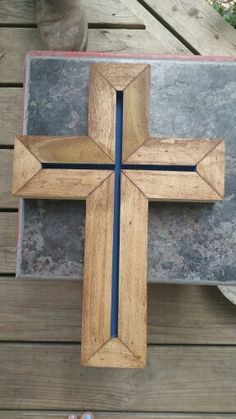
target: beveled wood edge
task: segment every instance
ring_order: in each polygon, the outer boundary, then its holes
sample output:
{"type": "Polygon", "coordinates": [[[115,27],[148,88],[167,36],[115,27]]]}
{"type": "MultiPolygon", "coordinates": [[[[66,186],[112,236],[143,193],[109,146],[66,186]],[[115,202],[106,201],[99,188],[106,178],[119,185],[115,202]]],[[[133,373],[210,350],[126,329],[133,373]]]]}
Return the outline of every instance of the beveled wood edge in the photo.
{"type": "Polygon", "coordinates": [[[122,341],[119,337],[115,338],[111,337],[100,349],[95,352],[87,359],[81,359],[81,365],[88,367],[94,367],[107,368],[105,367],[114,368],[144,368],[145,366],[137,357],[122,341]]]}
{"type": "Polygon", "coordinates": [[[193,202],[212,203],[224,200],[220,194],[197,172],[164,171],[152,170],[147,171],[143,170],[131,170],[127,169],[122,171],[135,185],[146,197],[149,201],[178,202],[193,202]],[[167,197],[165,193],[165,189],[168,185],[168,181],[165,186],[163,194],[160,193],[160,188],[158,188],[158,196],[153,194],[153,191],[150,191],[148,185],[150,184],[145,185],[145,178],[149,176],[155,177],[156,185],[158,182],[158,178],[165,176],[168,176],[174,178],[174,182],[178,183],[179,180],[182,182],[179,188],[177,183],[175,189],[176,197],[167,197]],[[199,191],[195,190],[194,198],[193,199],[189,193],[189,196],[187,191],[185,196],[183,193],[182,187],[183,185],[183,179],[188,186],[193,179],[198,190],[199,191]],[[202,189],[203,185],[206,189],[204,192],[202,189]],[[178,190],[179,192],[179,198],[178,195],[178,190]]]}
{"type": "Polygon", "coordinates": [[[74,200],[86,200],[88,196],[112,174],[112,171],[108,170],[90,170],[84,169],[80,170],[66,169],[41,169],[35,174],[14,193],[15,196],[21,197],[27,199],[45,199],[74,200]]]}
{"type": "MultiPolygon", "coordinates": [[[[131,303],[130,298],[130,293],[128,300],[119,303],[118,324],[118,337],[112,337],[110,333],[111,311],[111,296],[112,276],[110,262],[106,263],[106,266],[110,266],[110,274],[103,275],[102,282],[102,289],[98,282],[90,282],[94,277],[93,271],[94,261],[88,260],[85,269],[83,295],[82,336],[81,361],[81,365],[93,367],[130,368],[144,368],[146,364],[147,340],[147,264],[146,255],[144,250],[144,261],[143,270],[144,274],[141,279],[141,283],[139,287],[138,299],[142,306],[134,304],[138,294],[133,292],[133,302],[132,304],[134,316],[137,321],[138,332],[130,329],[131,325],[126,315],[131,303]],[[91,286],[93,290],[94,301],[89,301],[87,297],[87,289],[90,290],[89,298],[91,298],[91,286]],[[109,308],[105,315],[102,306],[109,308]],[[99,289],[103,290],[101,298],[99,296],[99,289]],[[96,348],[100,342],[99,349],[96,348]],[[96,309],[95,313],[91,312],[96,309]],[[103,303],[101,307],[101,300],[103,303]],[[135,310],[137,306],[138,311],[135,310]]],[[[124,178],[131,187],[131,190],[135,190],[138,195],[142,197],[141,204],[145,201],[145,205],[144,217],[146,217],[146,223],[144,229],[146,229],[146,250],[147,252],[147,233],[148,201],[125,175],[122,175],[123,183],[125,188],[124,178]]],[[[123,265],[119,265],[123,273],[123,282],[119,280],[119,295],[125,292],[127,273],[123,265]]],[[[86,249],[85,254],[96,259],[97,249],[86,249]]],[[[130,202],[130,190],[127,190],[127,201],[128,207],[130,202]]],[[[92,205],[97,198],[93,193],[90,197],[92,205]]],[[[104,192],[99,185],[98,193],[102,194],[102,198],[104,201],[104,192]]],[[[86,219],[86,238],[88,225],[92,220],[88,221],[88,213],[86,219]]],[[[127,216],[127,204],[123,210],[123,215],[127,216]]],[[[125,229],[129,226],[129,219],[126,219],[125,229]]],[[[134,276],[133,285],[137,285],[134,276]]],[[[133,213],[130,207],[130,215],[133,213]]],[[[122,249],[122,243],[120,243],[120,249],[122,249]]],[[[127,234],[123,238],[125,241],[127,234]]],[[[102,255],[99,259],[103,260],[102,255]]]]}
{"type": "Polygon", "coordinates": [[[181,138],[175,137],[171,138],[165,137],[161,138],[153,137],[148,137],[143,144],[141,144],[139,148],[124,161],[125,164],[164,165],[181,166],[179,165],[191,166],[196,165],[217,147],[222,141],[221,139],[195,138],[181,138]],[[199,150],[199,146],[203,146],[203,151],[199,150]]]}
{"type": "Polygon", "coordinates": [[[146,141],[149,136],[149,113],[150,91],[151,70],[151,66],[147,65],[126,87],[124,90],[123,105],[123,132],[122,155],[122,162],[126,161],[130,155],[131,155],[146,141]]]}
{"type": "Polygon", "coordinates": [[[123,116],[123,160],[130,154],[139,147],[139,145],[145,141],[148,135],[149,99],[149,94],[150,76],[151,68],[150,64],[134,64],[124,63],[118,64],[100,63],[90,64],[89,91],[89,135],[97,142],[98,142],[110,157],[115,161],[115,117],[116,91],[124,91],[123,105],[130,111],[132,118],[124,111],[123,116]],[[98,124],[97,121],[104,121],[104,128],[99,135],[97,129],[98,124]],[[102,101],[102,91],[106,88],[109,92],[102,101]],[[97,100],[96,93],[99,85],[99,94],[100,100],[97,100]],[[103,82],[98,80],[101,76],[103,82]],[[132,104],[132,110],[130,109],[132,104]]]}
{"type": "Polygon", "coordinates": [[[136,187],[124,173],[121,174],[121,197],[120,220],[120,233],[119,300],[118,335],[123,344],[136,356],[138,363],[144,367],[146,365],[147,345],[147,302],[148,242],[148,200],[144,194],[136,187]],[[127,252],[127,243],[133,243],[128,256],[127,252]],[[135,328],[132,320],[135,319],[135,328]]]}
{"type": "Polygon", "coordinates": [[[205,182],[209,184],[211,188],[215,190],[217,194],[221,197],[221,201],[224,199],[225,191],[225,144],[224,140],[221,140],[212,151],[207,154],[203,159],[198,162],[197,167],[197,172],[202,178],[205,182]]]}
{"type": "Polygon", "coordinates": [[[115,113],[116,107],[116,90],[97,69],[95,64],[91,64],[89,67],[89,87],[88,110],[88,135],[101,147],[114,163],[115,159],[115,125],[116,117],[115,113]]]}
{"type": "Polygon", "coordinates": [[[129,84],[133,82],[133,80],[139,76],[147,67],[150,68],[150,64],[136,63],[98,63],[94,64],[90,64],[90,67],[93,68],[100,73],[113,88],[117,91],[123,91],[129,84]]]}
{"type": "MultiPolygon", "coordinates": [[[[35,136],[20,136],[15,138],[15,145],[13,163],[12,195],[27,198],[37,198],[41,197],[46,199],[46,197],[40,194],[39,189],[35,196],[28,187],[33,181],[35,188],[39,187],[44,177],[45,173],[51,174],[51,170],[53,170],[55,175],[60,170],[61,172],[61,178],[64,172],[68,181],[68,173],[75,175],[75,172],[69,172],[73,169],[43,169],[41,160],[39,160],[40,156],[40,151],[38,154],[36,149],[30,145],[43,141],[48,137],[35,136]]],[[[95,180],[93,189],[91,183],[88,187],[88,189],[81,194],[79,190],[77,195],[74,193],[70,193],[69,188],[66,192],[66,196],[63,198],[59,192],[58,194],[49,186],[47,190],[48,196],[53,199],[85,199],[98,185],[100,183],[95,180]],[[52,194],[49,193],[51,189],[52,194]]],[[[92,148],[99,152],[100,157],[101,156],[108,160],[103,164],[112,164],[112,160],[103,152],[95,142],[91,139],[92,148]]],[[[66,138],[70,138],[80,141],[81,137],[59,137],[49,137],[56,141],[62,142],[66,138]]],[[[104,171],[99,171],[107,176],[111,174],[111,170],[102,170],[104,171]]],[[[85,169],[79,170],[78,168],[76,176],[80,173],[83,177],[85,173],[85,169]]],[[[102,175],[101,184],[105,178],[102,175]]],[[[96,168],[93,173],[98,172],[96,168]]],[[[61,182],[65,181],[62,177],[61,182]]],[[[87,173],[92,171],[86,170],[87,173]]]]}
{"type": "Polygon", "coordinates": [[[111,323],[111,306],[112,284],[112,253],[113,249],[111,245],[113,238],[114,216],[114,174],[111,174],[88,198],[86,202],[85,237],[84,260],[83,295],[82,314],[82,324],[81,339],[82,343],[81,350],[81,365],[86,365],[87,361],[110,339],[111,323]],[[99,245],[103,239],[103,246],[99,245]]]}
{"type": "Polygon", "coordinates": [[[12,190],[12,194],[20,197],[19,192],[23,186],[27,184],[30,179],[38,173],[39,173],[42,167],[40,162],[28,149],[18,137],[16,137],[15,142],[13,162],[13,169],[12,190]]]}
{"type": "Polygon", "coordinates": [[[15,137],[29,150],[30,153],[42,163],[61,163],[96,164],[96,163],[103,164],[113,164],[113,162],[109,156],[105,152],[91,137],[87,136],[45,136],[23,135],[15,137]]]}

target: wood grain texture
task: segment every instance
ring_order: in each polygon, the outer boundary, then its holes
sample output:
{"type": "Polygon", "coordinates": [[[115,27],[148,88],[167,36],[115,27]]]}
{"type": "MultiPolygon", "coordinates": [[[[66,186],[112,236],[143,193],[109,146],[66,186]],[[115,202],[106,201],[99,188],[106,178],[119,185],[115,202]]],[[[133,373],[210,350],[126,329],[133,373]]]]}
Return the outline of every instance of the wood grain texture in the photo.
{"type": "MultiPolygon", "coordinates": [[[[26,52],[30,50],[42,50],[43,46],[40,40],[37,28],[0,28],[0,36],[1,42],[0,53],[1,57],[0,76],[0,83],[22,83],[24,71],[24,60],[26,52]]],[[[123,29],[122,31],[118,29],[89,29],[89,33],[87,51],[95,51],[121,53],[138,53],[159,51],[163,53],[168,51],[167,47],[162,49],[160,43],[147,30],[141,30],[123,29]]]]}
{"type": "Polygon", "coordinates": [[[0,149],[0,207],[3,208],[16,208],[17,206],[17,198],[13,196],[11,191],[12,189],[12,179],[13,157],[13,150],[2,149],[1,151],[0,149]]]}
{"type": "Polygon", "coordinates": [[[46,163],[99,163],[110,164],[113,162],[99,146],[89,137],[82,137],[36,136],[21,136],[17,139],[23,143],[26,148],[40,161],[46,163]]]}
{"type": "Polygon", "coordinates": [[[170,201],[203,202],[212,202],[222,200],[222,197],[206,182],[195,172],[185,172],[165,171],[149,170],[151,171],[139,170],[124,170],[124,172],[127,176],[142,192],[150,201],[170,201]]]}
{"type": "Polygon", "coordinates": [[[149,129],[149,100],[150,78],[150,74],[151,70],[148,64],[144,69],[124,90],[123,107],[123,135],[122,158],[123,162],[140,147],[148,137],[149,129]]]}
{"type": "Polygon", "coordinates": [[[1,128],[0,133],[0,145],[6,145],[13,144],[15,136],[20,133],[21,129],[21,115],[22,107],[21,103],[22,99],[22,93],[23,93],[21,88],[0,88],[0,124],[1,128]]]}
{"type": "MultiPolygon", "coordinates": [[[[203,414],[182,414],[162,413],[160,414],[156,413],[150,414],[152,413],[116,413],[106,412],[108,413],[95,412],[96,418],[101,419],[213,419],[213,415],[203,414]]],[[[37,411],[33,412],[27,411],[5,411],[0,413],[0,419],[64,419],[68,419],[68,414],[78,415],[79,418],[83,412],[79,411],[63,412],[64,411],[56,412],[49,412],[37,411]]],[[[225,414],[214,414],[214,419],[226,419],[225,414]]],[[[235,415],[227,414],[227,419],[235,419],[235,415]]]]}
{"type": "Polygon", "coordinates": [[[120,267],[119,290],[119,310],[118,333],[121,340],[130,350],[135,356],[141,365],[139,366],[145,366],[146,362],[147,340],[147,251],[148,229],[148,202],[146,198],[124,174],[121,179],[120,240],[120,267]]]}
{"type": "MultiPolygon", "coordinates": [[[[82,281],[66,280],[55,280],[51,281],[39,280],[24,280],[2,277],[0,281],[0,341],[38,341],[81,342],[82,281]]],[[[216,287],[185,285],[148,284],[148,342],[152,344],[187,344],[236,345],[235,329],[236,325],[236,315],[235,306],[226,299],[216,287]]],[[[17,214],[6,214],[2,216],[0,224],[1,246],[0,273],[4,272],[3,260],[8,257],[7,267],[9,260],[8,252],[12,252],[12,262],[8,265],[14,267],[14,261],[13,256],[15,244],[17,214]]]]}
{"type": "Polygon", "coordinates": [[[145,64],[137,64],[139,63],[132,64],[124,63],[126,64],[118,63],[100,63],[94,65],[97,71],[101,73],[104,78],[118,91],[123,91],[132,81],[134,79],[139,76],[140,73],[146,69],[147,65],[145,64]]]}
{"type": "Polygon", "coordinates": [[[16,264],[15,256],[16,246],[17,224],[17,214],[13,213],[6,213],[2,212],[4,213],[0,213],[0,272],[7,273],[15,273],[15,262],[16,264]]]}
{"type": "Polygon", "coordinates": [[[100,369],[87,369],[80,366],[78,361],[80,353],[80,345],[20,344],[10,344],[6,343],[0,345],[0,388],[4,388],[1,394],[0,405],[1,409],[16,409],[40,409],[42,405],[45,410],[82,409],[111,411],[182,412],[235,412],[236,388],[235,389],[236,347],[212,347],[161,346],[148,347],[148,367],[139,371],[126,369],[117,370],[103,369],[102,374],[100,369]]]}
{"type": "Polygon", "coordinates": [[[198,163],[197,167],[197,171],[202,178],[207,182],[223,199],[224,195],[225,173],[225,146],[223,141],[218,145],[205,157],[198,163]]]}
{"type": "Polygon", "coordinates": [[[24,188],[28,181],[33,178],[36,174],[40,172],[41,168],[41,163],[27,148],[20,139],[16,138],[15,141],[14,153],[13,168],[13,172],[12,191],[13,195],[17,195],[23,186],[24,188]]]}
{"type": "Polygon", "coordinates": [[[114,175],[112,174],[89,196],[86,202],[85,248],[84,267],[83,293],[82,338],[82,346],[81,361],[82,365],[91,365],[93,356],[110,338],[111,297],[112,277],[112,257],[113,227],[114,195],[114,175]]]}
{"type": "MultiPolygon", "coordinates": [[[[146,27],[147,33],[149,33],[150,37],[154,37],[157,43],[153,50],[154,51],[160,54],[171,54],[192,55],[192,52],[178,39],[157,19],[140,3],[136,0],[121,0],[124,5],[126,6],[142,20],[146,27]]],[[[146,44],[143,50],[145,51],[146,44]]]]}
{"type": "Polygon", "coordinates": [[[125,163],[132,164],[177,165],[197,165],[200,160],[201,160],[217,146],[220,144],[221,140],[202,139],[191,139],[169,138],[165,138],[161,139],[157,138],[150,138],[143,144],[127,159],[125,163]]]}
{"type": "Polygon", "coordinates": [[[142,368],[143,366],[138,359],[138,357],[134,355],[128,347],[121,341],[119,337],[115,338],[110,338],[89,360],[85,365],[92,367],[102,367],[117,368],[121,369],[128,368],[130,369],[135,368],[142,368]]]}
{"type": "Polygon", "coordinates": [[[83,200],[87,198],[89,194],[93,192],[112,172],[108,170],[100,170],[80,169],[76,170],[70,169],[42,169],[14,194],[20,197],[28,198],[57,199],[77,199],[83,200]]]}
{"type": "Polygon", "coordinates": [[[155,0],[144,0],[143,4],[148,6],[162,19],[182,37],[189,44],[197,51],[201,54],[206,55],[221,55],[225,56],[230,55],[235,55],[236,49],[236,36],[234,28],[222,18],[205,0],[199,0],[196,4],[196,0],[167,0],[164,2],[158,2],[155,0]]]}
{"type": "MultiPolygon", "coordinates": [[[[128,7],[124,7],[123,3],[119,0],[114,1],[110,0],[99,0],[99,3],[93,0],[86,0],[84,4],[88,20],[89,23],[107,25],[117,25],[127,26],[125,25],[141,26],[142,20],[131,11],[128,7]]],[[[0,23],[5,24],[31,24],[35,23],[35,17],[33,11],[33,5],[31,0],[1,0],[1,8],[0,23]]]]}
{"type": "Polygon", "coordinates": [[[116,95],[116,91],[97,69],[97,65],[95,64],[90,66],[89,73],[89,100],[88,123],[88,129],[89,135],[104,151],[114,162],[115,156],[115,115],[116,95]]]}
{"type": "MultiPolygon", "coordinates": [[[[123,0],[119,1],[107,0],[99,0],[99,4],[93,0],[88,0],[85,4],[86,11],[89,23],[111,27],[132,28],[146,26],[147,30],[143,35],[146,50],[147,48],[147,43],[153,43],[153,51],[157,51],[160,53],[168,53],[191,54],[189,50],[157,20],[140,4],[135,0],[123,0]]],[[[17,1],[19,0],[2,0],[1,8],[0,23],[7,24],[31,24],[36,22],[33,14],[31,0],[17,1]]],[[[121,45],[118,39],[116,43],[121,45]]],[[[112,34],[112,32],[105,30],[109,33],[112,34]]],[[[138,33],[136,36],[140,39],[138,33]]]]}

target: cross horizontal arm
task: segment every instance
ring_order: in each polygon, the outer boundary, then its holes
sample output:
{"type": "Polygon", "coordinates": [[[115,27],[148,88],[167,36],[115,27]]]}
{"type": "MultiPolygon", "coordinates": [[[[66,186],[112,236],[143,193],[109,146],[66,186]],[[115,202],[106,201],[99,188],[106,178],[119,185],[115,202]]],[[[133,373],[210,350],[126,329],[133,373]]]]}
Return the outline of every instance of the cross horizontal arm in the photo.
{"type": "Polygon", "coordinates": [[[222,200],[224,196],[225,160],[224,140],[212,140],[206,139],[198,140],[166,139],[160,140],[149,139],[126,161],[131,165],[140,164],[140,170],[124,170],[124,172],[129,178],[144,194],[149,200],[172,201],[213,202],[222,200]],[[155,170],[155,165],[171,165],[175,166],[188,165],[194,165],[194,171],[167,171],[155,170]],[[141,168],[146,164],[153,165],[153,170],[145,170],[141,168]]]}
{"type": "Polygon", "coordinates": [[[17,191],[16,195],[24,198],[59,199],[70,199],[83,200],[87,198],[112,172],[108,170],[87,170],[59,169],[41,169],[38,173],[33,176],[30,180],[17,191]]]}
{"type": "Polygon", "coordinates": [[[22,136],[16,138],[15,145],[13,171],[13,184],[12,191],[14,195],[29,198],[85,199],[111,172],[108,170],[79,170],[75,171],[71,169],[43,169],[42,163],[67,163],[80,162],[81,164],[90,163],[96,163],[109,164],[113,162],[110,159],[99,147],[94,141],[86,137],[66,137],[22,136]]]}
{"type": "Polygon", "coordinates": [[[20,136],[15,140],[21,142],[33,156],[43,163],[79,163],[84,164],[92,163],[111,164],[113,163],[109,156],[88,136],[83,136],[79,137],[75,136],[71,137],[65,136],[20,136]]]}
{"type": "Polygon", "coordinates": [[[153,170],[148,171],[142,170],[124,170],[124,174],[131,180],[150,201],[175,201],[198,202],[212,202],[222,200],[222,198],[198,173],[194,172],[161,171],[153,170]]]}
{"type": "Polygon", "coordinates": [[[196,139],[164,138],[149,138],[131,155],[128,158],[124,163],[129,164],[152,165],[163,165],[184,166],[191,165],[195,166],[223,141],[222,140],[202,139],[196,139]]]}

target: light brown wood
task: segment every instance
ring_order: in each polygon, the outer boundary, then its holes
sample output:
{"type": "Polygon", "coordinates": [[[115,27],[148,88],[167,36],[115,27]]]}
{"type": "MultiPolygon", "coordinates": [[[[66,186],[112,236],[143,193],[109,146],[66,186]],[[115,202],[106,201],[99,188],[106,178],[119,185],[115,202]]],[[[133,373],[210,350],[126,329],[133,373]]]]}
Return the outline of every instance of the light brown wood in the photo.
{"type": "Polygon", "coordinates": [[[148,228],[148,200],[125,175],[122,175],[121,182],[120,237],[120,261],[119,284],[119,310],[118,331],[119,337],[123,343],[127,346],[137,359],[141,366],[145,366],[146,362],[147,340],[147,250],[148,228]]]}
{"type": "MultiPolygon", "coordinates": [[[[81,342],[82,278],[78,278],[78,281],[70,280],[56,280],[50,281],[35,279],[20,280],[13,277],[6,278],[2,277],[0,281],[0,341],[38,341],[81,342]]],[[[235,306],[226,299],[216,287],[212,287],[189,285],[178,285],[148,284],[148,342],[152,344],[185,344],[236,345],[235,329],[236,325],[236,313],[235,306]]],[[[14,254],[17,214],[6,214],[1,215],[0,229],[1,245],[0,272],[4,273],[5,266],[14,268],[14,254]],[[9,261],[9,253],[13,253],[9,261]]]]}
{"type": "Polygon", "coordinates": [[[218,145],[220,144],[222,140],[202,139],[191,139],[169,138],[165,138],[161,139],[157,138],[150,138],[143,143],[124,163],[131,164],[166,165],[196,165],[209,153],[218,145]]]}
{"type": "MultiPolygon", "coordinates": [[[[121,0],[124,5],[126,6],[142,20],[146,27],[147,32],[156,39],[157,45],[153,48],[153,52],[160,54],[173,54],[188,55],[192,55],[189,49],[175,36],[157,19],[139,2],[136,0],[121,0]]],[[[143,49],[143,52],[145,52],[146,44],[143,49]]]]}
{"type": "Polygon", "coordinates": [[[18,202],[17,198],[13,196],[11,191],[12,187],[12,171],[13,163],[12,165],[13,159],[13,150],[2,149],[4,150],[0,150],[0,207],[5,208],[16,208],[18,204],[18,202]]]}
{"type": "Polygon", "coordinates": [[[149,103],[150,67],[148,64],[143,71],[124,89],[123,110],[123,138],[122,159],[124,161],[140,147],[148,137],[149,127],[149,103]]]}
{"type": "Polygon", "coordinates": [[[89,135],[104,151],[113,161],[115,158],[115,115],[116,93],[114,87],[110,85],[100,72],[97,69],[97,65],[90,65],[89,76],[89,102],[88,125],[88,129],[89,135]]]}
{"type": "Polygon", "coordinates": [[[197,167],[197,171],[202,178],[223,198],[224,196],[225,171],[225,146],[223,140],[219,145],[214,148],[211,152],[198,163],[197,167]]]}
{"type": "Polygon", "coordinates": [[[201,54],[204,55],[220,55],[224,56],[229,55],[235,55],[236,39],[236,34],[234,28],[228,23],[204,0],[198,0],[198,3],[194,0],[165,0],[165,2],[158,2],[155,0],[145,0],[144,4],[148,6],[162,19],[193,48],[201,54]]]}
{"type": "Polygon", "coordinates": [[[116,368],[139,368],[143,366],[138,359],[124,343],[118,338],[109,338],[109,340],[90,358],[88,363],[84,364],[93,367],[98,367],[105,368],[103,367],[116,368]]]}
{"type": "Polygon", "coordinates": [[[149,170],[151,171],[137,170],[124,170],[124,172],[127,176],[140,190],[150,201],[173,201],[212,202],[224,199],[216,191],[195,172],[185,172],[163,171],[149,170]]]}
{"type": "MultiPolygon", "coordinates": [[[[97,25],[120,25],[123,27],[129,26],[142,27],[142,20],[137,16],[119,0],[114,1],[112,0],[99,0],[99,4],[93,0],[85,0],[84,5],[87,16],[88,22],[97,25]]],[[[35,16],[33,12],[33,3],[29,0],[20,1],[18,0],[1,0],[1,8],[0,23],[5,24],[35,24],[35,16]]]]}
{"type": "Polygon", "coordinates": [[[78,199],[82,200],[87,198],[89,194],[93,192],[112,172],[108,170],[100,170],[80,169],[76,170],[72,169],[42,169],[18,190],[14,194],[20,197],[28,198],[61,199],[78,199]]]}
{"type": "Polygon", "coordinates": [[[13,195],[18,195],[21,188],[25,186],[28,182],[31,179],[40,172],[41,168],[41,163],[27,148],[17,137],[15,143],[14,153],[13,170],[13,176],[12,191],[13,195]]]}
{"type": "Polygon", "coordinates": [[[81,361],[82,365],[94,365],[92,359],[100,349],[110,338],[111,297],[112,275],[112,255],[113,229],[114,193],[114,175],[112,174],[89,196],[86,202],[85,250],[84,267],[83,294],[82,337],[82,346],[81,361]]]}
{"type": "Polygon", "coordinates": [[[13,144],[15,136],[21,131],[21,110],[22,106],[21,104],[22,96],[21,98],[23,92],[21,88],[8,88],[0,88],[0,124],[1,128],[0,133],[0,145],[4,145],[13,144]]]}
{"type": "Polygon", "coordinates": [[[80,366],[78,360],[80,352],[80,345],[46,344],[0,344],[0,388],[4,389],[1,394],[0,405],[1,409],[20,409],[39,409],[43,406],[45,410],[75,409],[112,411],[181,412],[234,412],[236,392],[235,387],[236,347],[216,347],[156,346],[148,347],[148,368],[138,371],[134,370],[86,369],[80,366]]]}
{"type": "Polygon", "coordinates": [[[26,148],[41,162],[48,163],[93,163],[112,164],[112,161],[100,147],[89,137],[70,137],[48,136],[21,136],[17,139],[23,143],[26,148]]]}
{"type": "Polygon", "coordinates": [[[145,64],[139,64],[137,63],[133,64],[123,63],[125,64],[119,63],[100,63],[94,65],[97,71],[99,71],[104,78],[118,91],[123,91],[135,78],[139,76],[140,73],[146,69],[147,65],[145,64]]]}

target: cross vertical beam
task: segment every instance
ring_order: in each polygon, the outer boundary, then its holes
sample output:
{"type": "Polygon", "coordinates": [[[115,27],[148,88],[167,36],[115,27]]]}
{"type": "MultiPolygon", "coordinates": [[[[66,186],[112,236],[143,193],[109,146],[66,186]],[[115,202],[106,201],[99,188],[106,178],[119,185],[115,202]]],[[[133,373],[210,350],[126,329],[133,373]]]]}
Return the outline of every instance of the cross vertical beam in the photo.
{"type": "Polygon", "coordinates": [[[23,136],[16,139],[14,157],[13,194],[26,198],[67,199],[86,199],[85,249],[83,299],[81,363],[86,366],[139,368],[145,366],[146,360],[147,332],[147,251],[148,223],[148,201],[164,201],[213,202],[224,199],[224,142],[220,140],[167,138],[163,139],[151,138],[149,134],[149,108],[150,66],[145,64],[112,64],[94,64],[90,66],[88,128],[88,137],[47,137],[23,136]],[[122,122],[118,116],[117,97],[121,96],[123,103],[122,122]]]}

